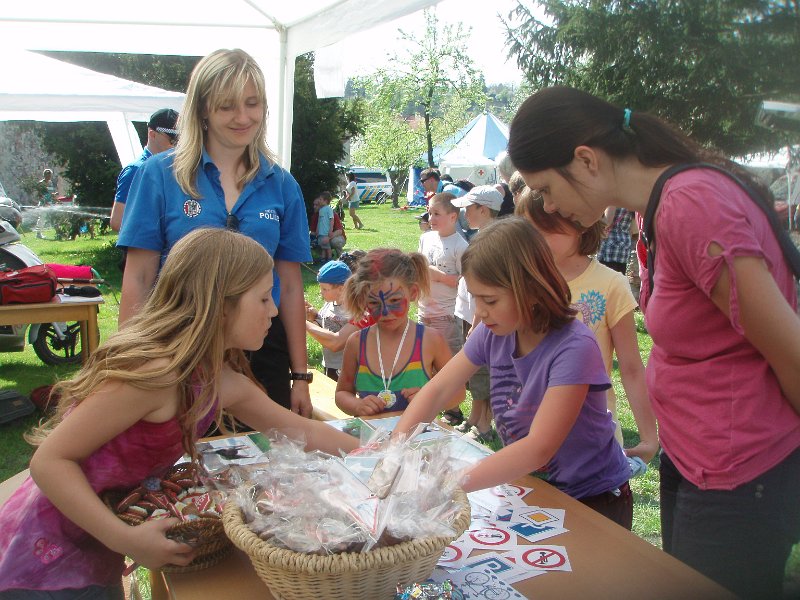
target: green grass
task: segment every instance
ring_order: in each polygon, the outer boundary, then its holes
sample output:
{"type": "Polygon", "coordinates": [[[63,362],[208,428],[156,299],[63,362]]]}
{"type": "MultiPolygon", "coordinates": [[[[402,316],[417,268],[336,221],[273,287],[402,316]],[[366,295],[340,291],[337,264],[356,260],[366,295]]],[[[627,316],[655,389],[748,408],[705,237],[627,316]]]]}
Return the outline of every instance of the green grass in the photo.
{"type": "MultiPolygon", "coordinates": [[[[349,217],[345,220],[347,239],[345,250],[361,249],[366,250],[381,246],[397,247],[405,251],[417,250],[419,230],[415,217],[420,211],[393,210],[389,205],[365,205],[358,210],[365,227],[357,231],[349,227],[349,217]]],[[[121,275],[117,267],[118,255],[113,246],[116,235],[101,236],[94,240],[83,238],[73,241],[37,240],[31,232],[23,235],[23,242],[36,252],[45,262],[59,262],[69,264],[91,264],[108,280],[119,294],[121,275]]],[[[45,365],[37,358],[31,347],[27,347],[23,353],[0,353],[0,388],[15,388],[24,393],[74,373],[75,368],[56,368],[45,365]]],[[[658,458],[652,461],[646,474],[631,481],[635,501],[633,532],[655,546],[660,546],[658,458]]],[[[32,450],[22,439],[22,432],[29,428],[41,415],[32,416],[0,427],[0,481],[27,467],[32,450]]],[[[633,446],[638,440],[635,424],[615,365],[612,378],[618,401],[618,413],[626,446],[633,446]]],[[[118,307],[112,295],[104,290],[105,304],[101,306],[99,320],[102,341],[116,329],[118,307]]],[[[306,265],[302,269],[307,299],[316,307],[323,305],[315,278],[317,268],[306,265]]],[[[800,590],[800,544],[794,550],[787,567],[787,583],[795,590],[800,590]]],[[[645,329],[641,315],[637,313],[636,318],[639,345],[644,361],[649,355],[653,342],[645,329]]],[[[309,337],[309,363],[313,366],[321,366],[321,347],[309,337]]],[[[461,405],[464,412],[469,413],[470,403],[469,398],[461,405]]]]}
{"type": "MultiPolygon", "coordinates": [[[[114,245],[117,235],[98,236],[93,240],[81,237],[74,241],[58,241],[54,239],[54,231],[45,232],[46,239],[37,239],[33,232],[23,232],[21,241],[38,255],[45,263],[90,264],[108,281],[119,297],[121,274],[116,265],[119,257],[114,245]]],[[[78,367],[56,367],[47,365],[38,358],[30,345],[26,344],[24,351],[16,353],[0,353],[0,389],[15,389],[26,395],[39,386],[51,384],[58,379],[69,378],[78,367]]],[[[31,428],[43,415],[35,413],[29,417],[0,426],[0,481],[7,478],[27,467],[32,451],[22,438],[22,433],[31,428]]],[[[100,306],[98,320],[102,340],[117,328],[118,306],[107,285],[102,287],[105,303],[100,306]]]]}

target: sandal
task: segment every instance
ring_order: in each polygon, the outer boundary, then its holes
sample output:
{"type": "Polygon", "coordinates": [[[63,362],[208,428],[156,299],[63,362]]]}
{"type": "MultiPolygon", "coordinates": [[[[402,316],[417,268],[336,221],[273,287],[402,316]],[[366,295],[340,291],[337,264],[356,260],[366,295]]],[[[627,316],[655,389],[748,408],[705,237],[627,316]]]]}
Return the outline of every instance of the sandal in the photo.
{"type": "Polygon", "coordinates": [[[485,432],[480,432],[477,427],[473,426],[470,430],[466,435],[468,437],[482,444],[488,445],[494,442],[499,438],[496,432],[492,427],[485,432]]]}
{"type": "Polygon", "coordinates": [[[455,426],[460,424],[464,421],[464,417],[463,413],[460,408],[455,408],[444,412],[441,418],[444,422],[451,426],[455,426]]]}
{"type": "Polygon", "coordinates": [[[462,423],[453,427],[454,431],[464,434],[468,433],[474,426],[467,421],[463,421],[462,423]]]}

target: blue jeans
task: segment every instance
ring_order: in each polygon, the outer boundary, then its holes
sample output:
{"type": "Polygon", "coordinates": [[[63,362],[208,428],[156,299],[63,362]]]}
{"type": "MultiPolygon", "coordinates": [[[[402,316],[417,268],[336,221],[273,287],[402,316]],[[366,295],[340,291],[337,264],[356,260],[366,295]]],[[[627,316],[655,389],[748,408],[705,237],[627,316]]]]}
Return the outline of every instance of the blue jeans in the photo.
{"type": "Polygon", "coordinates": [[[121,586],[101,587],[103,586],[89,586],[89,587],[78,589],[69,589],[52,591],[30,590],[9,590],[0,592],[0,600],[124,600],[124,593],[121,586]]]}
{"type": "Polygon", "coordinates": [[[665,551],[719,583],[742,598],[781,598],[786,562],[794,544],[800,541],[800,447],[778,465],[754,479],[732,490],[702,490],[683,478],[667,455],[662,451],[660,459],[660,489],[662,540],[665,551]]]}

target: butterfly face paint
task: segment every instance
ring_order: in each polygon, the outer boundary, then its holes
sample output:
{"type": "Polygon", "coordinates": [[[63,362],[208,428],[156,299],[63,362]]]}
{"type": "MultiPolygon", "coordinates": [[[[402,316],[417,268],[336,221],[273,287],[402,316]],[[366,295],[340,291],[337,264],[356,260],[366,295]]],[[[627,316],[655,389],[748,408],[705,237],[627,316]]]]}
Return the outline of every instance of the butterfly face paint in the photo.
{"type": "Polygon", "coordinates": [[[380,284],[376,284],[371,287],[367,300],[367,310],[375,322],[386,320],[403,319],[407,318],[409,307],[409,299],[407,290],[395,279],[392,278],[383,280],[380,284]]]}

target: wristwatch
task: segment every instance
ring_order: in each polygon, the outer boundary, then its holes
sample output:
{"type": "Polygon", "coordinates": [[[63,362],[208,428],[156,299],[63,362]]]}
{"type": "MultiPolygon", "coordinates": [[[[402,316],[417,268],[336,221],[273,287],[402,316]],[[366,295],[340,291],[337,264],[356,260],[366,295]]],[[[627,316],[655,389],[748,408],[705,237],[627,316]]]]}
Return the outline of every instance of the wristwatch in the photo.
{"type": "Polygon", "coordinates": [[[290,379],[294,381],[295,380],[306,381],[311,383],[313,379],[313,372],[291,372],[290,379]]]}

